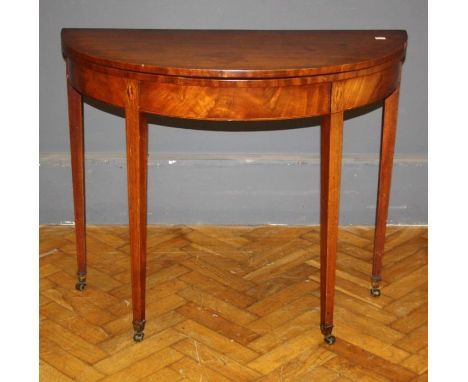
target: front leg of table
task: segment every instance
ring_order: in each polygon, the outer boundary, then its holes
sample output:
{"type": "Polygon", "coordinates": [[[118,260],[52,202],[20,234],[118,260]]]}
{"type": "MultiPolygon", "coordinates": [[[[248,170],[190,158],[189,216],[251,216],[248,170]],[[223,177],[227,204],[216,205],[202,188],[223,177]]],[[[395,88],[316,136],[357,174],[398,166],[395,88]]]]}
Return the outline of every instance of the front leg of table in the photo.
{"type": "Polygon", "coordinates": [[[375,297],[381,296],[380,285],[381,279],[382,257],[384,252],[384,248],[391,184],[391,179],[393,164],[394,149],[396,136],[397,120],[399,96],[399,86],[389,97],[384,100],[381,145],[378,188],[374,242],[373,263],[371,282],[372,282],[371,295],[375,297]]]}
{"type": "Polygon", "coordinates": [[[321,201],[320,212],[320,237],[321,241],[320,245],[321,257],[320,255],[321,289],[321,319],[320,328],[325,337],[325,341],[329,344],[333,344],[336,338],[332,335],[333,323],[333,316],[335,285],[335,273],[338,231],[341,163],[342,151],[343,123],[343,111],[329,115],[323,116],[321,124],[321,186],[320,197],[321,201]]]}
{"type": "Polygon", "coordinates": [[[86,222],[85,213],[85,190],[84,167],[84,138],[83,115],[83,103],[82,96],[67,80],[68,108],[70,145],[73,191],[75,224],[76,247],[77,259],[77,273],[78,281],[75,288],[81,291],[86,287],[86,237],[85,226],[86,222]]]}
{"type": "Polygon", "coordinates": [[[145,298],[146,276],[146,237],[147,215],[147,166],[148,144],[148,126],[146,118],[139,110],[139,81],[129,80],[127,84],[125,109],[126,127],[127,171],[128,193],[129,225],[131,265],[132,295],[134,339],[136,342],[143,341],[145,320],[145,298]]]}

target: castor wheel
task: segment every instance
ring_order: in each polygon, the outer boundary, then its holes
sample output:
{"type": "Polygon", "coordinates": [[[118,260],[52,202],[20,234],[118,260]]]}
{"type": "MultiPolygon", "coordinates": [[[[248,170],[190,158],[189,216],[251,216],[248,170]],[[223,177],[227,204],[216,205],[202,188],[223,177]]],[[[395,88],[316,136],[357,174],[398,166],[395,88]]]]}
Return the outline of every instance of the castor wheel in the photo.
{"type": "Polygon", "coordinates": [[[333,345],[336,341],[336,337],[330,334],[324,337],[324,341],[329,345],[333,345]]]}
{"type": "Polygon", "coordinates": [[[373,297],[379,297],[381,294],[380,288],[379,288],[374,287],[370,289],[370,292],[373,297]]]}
{"type": "Polygon", "coordinates": [[[79,271],[77,275],[78,281],[75,285],[75,287],[78,291],[82,291],[85,289],[86,283],[86,273],[81,273],[79,271]]]}
{"type": "Polygon", "coordinates": [[[135,342],[139,342],[143,341],[144,337],[144,333],[142,332],[135,332],[133,338],[135,342]]]}

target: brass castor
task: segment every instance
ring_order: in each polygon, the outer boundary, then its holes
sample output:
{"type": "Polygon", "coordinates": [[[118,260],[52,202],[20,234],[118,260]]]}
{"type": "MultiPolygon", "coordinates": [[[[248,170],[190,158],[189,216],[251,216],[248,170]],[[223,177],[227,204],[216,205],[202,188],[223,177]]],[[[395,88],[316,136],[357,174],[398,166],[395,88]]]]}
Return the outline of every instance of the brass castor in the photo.
{"type": "Polygon", "coordinates": [[[133,326],[134,331],[134,335],[133,338],[135,342],[139,342],[143,341],[144,336],[144,332],[143,332],[145,324],[145,320],[143,319],[141,320],[133,320],[132,324],[133,326]]]}
{"type": "Polygon", "coordinates": [[[330,334],[324,337],[324,341],[329,345],[333,345],[336,341],[336,337],[330,334]]]}
{"type": "Polygon", "coordinates": [[[133,338],[135,342],[139,342],[143,341],[144,337],[144,333],[142,332],[135,332],[133,338]]]}
{"type": "Polygon", "coordinates": [[[379,297],[381,295],[381,291],[380,288],[376,287],[372,287],[370,290],[371,295],[374,297],[379,297]]]}
{"type": "Polygon", "coordinates": [[[78,291],[82,291],[85,289],[86,283],[86,274],[80,273],[78,273],[78,281],[75,285],[75,287],[78,291]]]}

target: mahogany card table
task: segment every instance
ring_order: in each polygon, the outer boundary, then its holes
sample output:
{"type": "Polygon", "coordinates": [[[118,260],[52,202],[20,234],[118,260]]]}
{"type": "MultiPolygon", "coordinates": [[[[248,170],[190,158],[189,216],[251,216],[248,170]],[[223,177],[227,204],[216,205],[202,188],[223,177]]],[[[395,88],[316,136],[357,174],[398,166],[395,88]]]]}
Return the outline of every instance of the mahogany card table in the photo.
{"type": "Polygon", "coordinates": [[[86,284],[86,259],[83,95],[125,110],[129,222],[134,341],[142,341],[144,335],[145,315],[147,196],[148,114],[191,119],[230,121],[280,120],[321,116],[320,235],[320,271],[321,331],[327,344],[333,344],[336,338],[332,335],[339,210],[340,181],[344,111],[384,100],[372,273],[371,278],[371,295],[380,296],[381,269],[384,246],[396,128],[401,70],[406,50],[407,32],[399,30],[335,30],[325,31],[303,30],[262,31],[258,30],[156,30],[130,29],[67,29],[62,30],[62,52],[66,62],[66,71],[78,273],[77,290],[83,290],[86,284]]]}

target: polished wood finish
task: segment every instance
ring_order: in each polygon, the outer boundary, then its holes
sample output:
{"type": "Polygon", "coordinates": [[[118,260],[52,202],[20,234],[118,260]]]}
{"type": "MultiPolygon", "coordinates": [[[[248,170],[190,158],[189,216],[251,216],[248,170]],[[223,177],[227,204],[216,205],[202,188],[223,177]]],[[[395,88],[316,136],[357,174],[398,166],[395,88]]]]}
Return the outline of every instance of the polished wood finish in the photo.
{"type": "Polygon", "coordinates": [[[357,71],[307,77],[272,79],[259,79],[227,80],[174,77],[123,72],[118,70],[68,61],[71,79],[74,85],[80,92],[98,100],[120,107],[124,107],[126,82],[128,78],[140,80],[140,110],[150,113],[175,117],[211,120],[260,120],[301,118],[328,114],[330,110],[331,83],[341,82],[343,87],[341,109],[333,111],[348,110],[370,104],[389,95],[398,84],[400,79],[401,63],[396,60],[379,66],[357,71]]]}
{"type": "Polygon", "coordinates": [[[78,281],[77,288],[84,287],[86,278],[86,219],[85,196],[85,180],[84,173],[85,169],[84,146],[83,106],[82,95],[75,90],[68,80],[67,82],[69,126],[70,148],[72,172],[73,194],[75,225],[78,281]]]}
{"type": "MultiPolygon", "coordinates": [[[[357,108],[384,99],[385,105],[376,229],[373,280],[379,279],[386,223],[398,98],[402,63],[405,56],[407,35],[405,31],[236,31],[76,29],[62,29],[62,48],[67,66],[67,76],[70,86],[70,127],[74,135],[77,126],[82,132],[82,121],[77,104],[78,97],[84,95],[124,109],[126,117],[130,239],[130,250],[132,261],[132,283],[133,321],[137,340],[141,339],[145,318],[146,206],[147,114],[193,119],[242,121],[287,119],[322,116],[321,147],[321,247],[321,328],[328,342],[332,343],[334,289],[338,226],[343,116],[344,111],[357,108]]],[[[84,235],[84,194],[81,147],[73,141],[72,145],[75,201],[77,216],[78,260],[82,270],[85,258],[84,235]]],[[[376,297],[376,286],[374,281],[372,292],[376,297]]]]}
{"type": "Polygon", "coordinates": [[[320,284],[321,288],[321,321],[320,325],[322,333],[327,337],[331,334],[333,326],[333,311],[334,305],[336,260],[339,216],[340,182],[342,150],[343,124],[343,111],[322,117],[321,130],[321,188],[320,195],[321,199],[320,214],[320,246],[321,254],[320,258],[321,270],[320,284]]]}
{"type": "Polygon", "coordinates": [[[310,76],[351,71],[372,67],[393,60],[400,61],[404,58],[407,36],[405,31],[393,30],[348,31],[344,30],[322,31],[299,30],[295,31],[187,30],[69,29],[62,29],[62,46],[64,54],[72,60],[135,72],[188,77],[221,78],[276,78],[310,76]],[[382,41],[375,37],[386,37],[382,41]]]}
{"type": "Polygon", "coordinates": [[[376,73],[369,74],[363,77],[353,78],[343,82],[343,88],[341,96],[342,108],[339,110],[349,110],[370,104],[389,96],[398,85],[400,80],[401,62],[399,64],[376,73]]]}
{"type": "Polygon", "coordinates": [[[381,143],[378,190],[376,216],[372,275],[371,279],[373,288],[379,288],[381,279],[382,258],[384,251],[385,235],[391,187],[391,180],[393,164],[393,159],[396,136],[398,108],[399,92],[398,87],[390,96],[386,98],[384,104],[382,128],[381,143]]]}
{"type": "Polygon", "coordinates": [[[146,280],[146,236],[147,214],[147,167],[148,145],[148,125],[145,117],[140,111],[138,102],[140,89],[138,81],[128,80],[126,90],[126,103],[125,107],[126,127],[127,169],[130,247],[131,259],[132,298],[133,308],[133,325],[136,335],[142,337],[145,324],[145,302],[146,280]]]}
{"type": "Polygon", "coordinates": [[[387,254],[384,258],[385,271],[385,292],[378,300],[368,294],[368,281],[372,258],[373,227],[340,227],[337,258],[335,314],[337,341],[333,346],[326,345],[316,327],[319,320],[320,266],[320,227],[148,226],[148,255],[147,326],[145,340],[136,346],[131,338],[132,307],[129,303],[131,297],[130,266],[128,259],[128,230],[126,226],[92,226],[88,227],[89,275],[92,280],[84,294],[73,289],[75,242],[73,226],[45,226],[40,228],[40,381],[227,381],[243,382],[248,381],[349,381],[410,382],[427,380],[427,260],[427,227],[389,226],[387,232],[387,254]]]}
{"type": "Polygon", "coordinates": [[[265,87],[256,86],[252,87],[218,87],[194,85],[184,86],[183,93],[179,84],[143,82],[144,94],[141,99],[141,107],[145,112],[169,116],[195,119],[216,120],[265,120],[272,119],[277,120],[284,119],[308,117],[312,115],[322,115],[329,112],[329,84],[324,83],[300,86],[279,86],[275,83],[265,87]]]}

